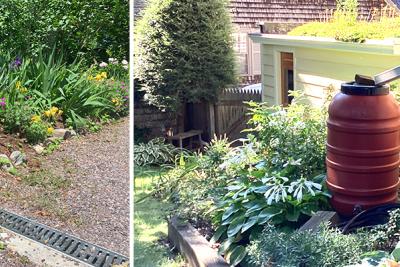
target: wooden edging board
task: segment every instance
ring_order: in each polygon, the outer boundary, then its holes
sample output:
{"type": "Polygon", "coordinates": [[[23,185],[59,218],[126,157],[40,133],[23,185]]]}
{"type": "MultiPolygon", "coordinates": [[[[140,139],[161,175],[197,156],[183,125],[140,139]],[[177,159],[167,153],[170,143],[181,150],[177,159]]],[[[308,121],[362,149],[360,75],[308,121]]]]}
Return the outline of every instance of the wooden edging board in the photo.
{"type": "Polygon", "coordinates": [[[184,256],[191,267],[228,267],[229,265],[222,257],[218,255],[217,250],[212,248],[210,243],[191,225],[188,223],[182,224],[177,217],[172,217],[168,222],[168,238],[179,252],[184,256]]]}

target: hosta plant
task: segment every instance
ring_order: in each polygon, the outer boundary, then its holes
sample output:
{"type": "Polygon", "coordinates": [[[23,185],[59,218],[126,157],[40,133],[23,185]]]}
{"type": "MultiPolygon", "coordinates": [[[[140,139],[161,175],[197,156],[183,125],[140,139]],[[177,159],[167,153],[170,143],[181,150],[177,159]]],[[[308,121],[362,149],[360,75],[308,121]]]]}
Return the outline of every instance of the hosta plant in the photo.
{"type": "Polygon", "coordinates": [[[247,243],[251,236],[260,232],[260,227],[268,223],[294,228],[305,222],[315,211],[328,208],[328,194],[322,185],[323,175],[320,175],[310,180],[303,178],[296,180],[291,180],[287,177],[290,169],[290,164],[288,168],[281,171],[269,173],[264,169],[259,169],[255,168],[246,175],[238,178],[227,187],[228,192],[218,204],[216,213],[214,220],[218,222],[220,226],[216,229],[216,233],[211,242],[221,241],[220,253],[225,254],[232,265],[241,261],[245,255],[245,251],[241,248],[242,254],[232,253],[232,251],[247,243]]]}
{"type": "Polygon", "coordinates": [[[162,138],[158,138],[151,140],[147,143],[137,144],[139,145],[134,145],[134,162],[135,166],[161,165],[168,163],[173,163],[180,151],[180,149],[175,147],[170,144],[166,144],[162,138]]]}

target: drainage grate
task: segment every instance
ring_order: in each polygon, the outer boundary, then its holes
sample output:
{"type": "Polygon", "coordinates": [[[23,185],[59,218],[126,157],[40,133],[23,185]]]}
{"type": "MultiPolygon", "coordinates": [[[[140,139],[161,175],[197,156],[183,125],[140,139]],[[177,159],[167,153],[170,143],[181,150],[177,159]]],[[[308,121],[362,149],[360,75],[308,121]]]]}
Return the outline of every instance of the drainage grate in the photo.
{"type": "Polygon", "coordinates": [[[61,232],[44,225],[35,222],[31,220],[4,210],[0,209],[0,226],[1,226],[26,237],[50,247],[84,263],[98,267],[110,267],[128,262],[128,258],[124,256],[93,244],[87,242],[73,236],[61,232]]]}

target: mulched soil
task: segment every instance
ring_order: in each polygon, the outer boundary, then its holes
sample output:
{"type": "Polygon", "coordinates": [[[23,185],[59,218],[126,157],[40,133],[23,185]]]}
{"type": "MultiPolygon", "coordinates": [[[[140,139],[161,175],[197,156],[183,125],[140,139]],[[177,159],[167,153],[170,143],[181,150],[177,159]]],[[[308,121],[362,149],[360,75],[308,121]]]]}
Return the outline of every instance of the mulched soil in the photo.
{"type": "MultiPolygon", "coordinates": [[[[0,207],[33,219],[55,228],[69,233],[88,241],[126,255],[129,255],[129,132],[129,118],[125,118],[105,126],[99,132],[73,138],[63,142],[58,150],[47,156],[37,156],[30,146],[13,137],[0,135],[0,153],[8,154],[17,148],[27,154],[28,160],[27,166],[17,168],[19,176],[14,176],[0,172],[0,207]],[[39,170],[39,169],[53,176],[61,177],[68,181],[68,187],[50,190],[29,185],[20,178],[25,175],[39,170]]],[[[2,258],[0,253],[0,263],[2,258]]]]}

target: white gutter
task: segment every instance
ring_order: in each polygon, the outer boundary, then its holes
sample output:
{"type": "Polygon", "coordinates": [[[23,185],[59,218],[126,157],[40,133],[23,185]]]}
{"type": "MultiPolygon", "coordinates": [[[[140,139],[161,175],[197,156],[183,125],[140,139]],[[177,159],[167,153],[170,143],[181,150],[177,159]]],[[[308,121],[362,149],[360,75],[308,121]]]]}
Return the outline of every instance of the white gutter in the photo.
{"type": "Polygon", "coordinates": [[[252,33],[248,35],[254,42],[262,44],[286,46],[314,48],[322,49],[346,51],[351,52],[390,55],[400,55],[400,38],[394,38],[382,40],[368,40],[364,43],[344,42],[335,40],[334,38],[303,36],[292,36],[276,34],[268,34],[252,33]]]}

